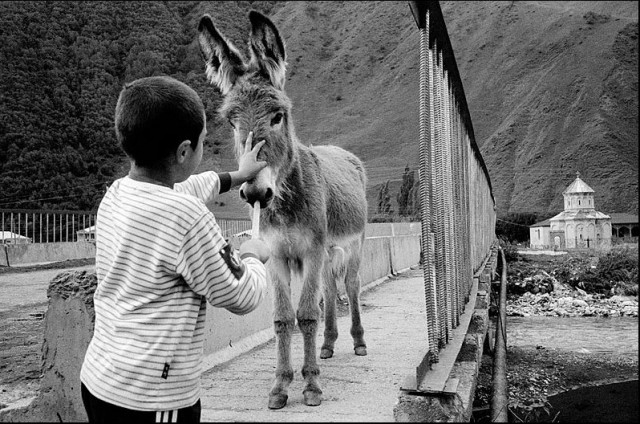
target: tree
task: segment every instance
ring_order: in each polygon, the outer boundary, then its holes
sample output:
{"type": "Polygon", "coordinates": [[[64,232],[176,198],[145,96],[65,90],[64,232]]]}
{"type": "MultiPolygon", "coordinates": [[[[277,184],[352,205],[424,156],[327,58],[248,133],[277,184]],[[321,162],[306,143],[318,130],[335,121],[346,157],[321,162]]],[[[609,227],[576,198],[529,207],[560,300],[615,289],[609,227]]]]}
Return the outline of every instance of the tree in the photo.
{"type": "Polygon", "coordinates": [[[412,188],[414,184],[414,173],[410,169],[407,163],[402,179],[402,184],[399,192],[396,197],[397,202],[400,216],[406,216],[414,214],[413,213],[412,197],[410,196],[412,188]]]}
{"type": "Polygon", "coordinates": [[[378,205],[377,212],[380,214],[386,214],[388,215],[393,213],[390,201],[389,188],[389,180],[387,180],[386,183],[381,186],[378,195],[378,205]]]}
{"type": "Polygon", "coordinates": [[[420,179],[416,179],[410,191],[409,196],[408,208],[409,208],[408,214],[412,219],[417,221],[421,220],[421,212],[422,214],[421,205],[420,183],[420,179]]]}

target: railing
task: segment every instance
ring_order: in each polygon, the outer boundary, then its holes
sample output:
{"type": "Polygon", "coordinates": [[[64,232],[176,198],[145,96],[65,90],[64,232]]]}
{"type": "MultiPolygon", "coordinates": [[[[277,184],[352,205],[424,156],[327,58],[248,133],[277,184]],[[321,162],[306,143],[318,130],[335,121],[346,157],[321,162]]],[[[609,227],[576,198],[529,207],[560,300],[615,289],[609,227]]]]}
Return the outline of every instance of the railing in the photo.
{"type": "Polygon", "coordinates": [[[422,258],[425,287],[428,341],[428,353],[425,360],[429,366],[439,361],[440,350],[451,340],[452,330],[457,327],[471,292],[474,274],[489,255],[495,240],[495,202],[488,172],[476,142],[462,84],[440,7],[437,1],[411,1],[409,5],[420,32],[420,130],[419,134],[420,162],[419,168],[422,226],[422,258]]]}
{"type": "MultiPolygon", "coordinates": [[[[91,241],[95,240],[96,211],[49,210],[5,209],[0,209],[0,244],[47,243],[86,241],[91,241]]],[[[233,235],[251,229],[251,223],[250,219],[216,219],[224,237],[228,238],[233,235]]]]}
{"type": "Polygon", "coordinates": [[[0,210],[0,243],[5,244],[40,243],[70,242],[92,239],[91,227],[95,225],[96,211],[44,210],[14,209],[16,210],[0,210]]]}
{"type": "Polygon", "coordinates": [[[251,219],[233,219],[215,218],[221,230],[223,237],[228,238],[232,237],[234,235],[250,230],[252,226],[251,219]]]}

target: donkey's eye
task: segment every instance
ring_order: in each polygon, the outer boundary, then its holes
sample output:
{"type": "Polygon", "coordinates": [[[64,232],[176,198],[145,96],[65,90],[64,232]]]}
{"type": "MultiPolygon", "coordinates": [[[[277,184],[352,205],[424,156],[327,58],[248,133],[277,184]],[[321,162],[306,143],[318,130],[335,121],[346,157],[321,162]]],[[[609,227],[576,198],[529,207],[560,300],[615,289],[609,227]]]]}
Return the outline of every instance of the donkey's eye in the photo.
{"type": "Polygon", "coordinates": [[[282,113],[278,113],[272,118],[271,122],[271,126],[277,125],[278,124],[282,121],[283,115],[282,113]]]}
{"type": "Polygon", "coordinates": [[[228,124],[229,123],[231,127],[235,129],[235,126],[232,120],[229,118],[228,120],[228,124]]]}

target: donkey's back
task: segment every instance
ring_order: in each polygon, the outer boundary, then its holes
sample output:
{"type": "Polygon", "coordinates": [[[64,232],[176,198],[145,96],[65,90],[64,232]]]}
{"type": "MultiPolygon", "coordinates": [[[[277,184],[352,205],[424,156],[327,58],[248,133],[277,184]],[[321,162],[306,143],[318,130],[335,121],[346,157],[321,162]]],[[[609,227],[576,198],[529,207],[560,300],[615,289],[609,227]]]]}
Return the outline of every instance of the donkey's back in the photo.
{"type": "Polygon", "coordinates": [[[324,181],[328,233],[327,241],[361,234],[364,230],[367,218],[366,185],[367,181],[364,167],[360,159],[351,153],[339,147],[331,145],[315,146],[310,149],[317,162],[320,176],[324,181]]]}

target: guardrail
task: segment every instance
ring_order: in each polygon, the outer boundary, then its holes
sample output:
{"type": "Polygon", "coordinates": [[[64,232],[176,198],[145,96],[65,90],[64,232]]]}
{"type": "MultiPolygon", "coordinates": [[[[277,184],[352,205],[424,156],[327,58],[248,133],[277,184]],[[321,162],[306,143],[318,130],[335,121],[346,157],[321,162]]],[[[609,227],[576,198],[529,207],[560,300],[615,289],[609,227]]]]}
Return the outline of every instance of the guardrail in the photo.
{"type": "Polygon", "coordinates": [[[463,88],[441,9],[437,1],[410,1],[409,5],[420,33],[420,83],[419,98],[420,130],[419,134],[420,164],[419,168],[422,226],[422,258],[424,275],[428,341],[428,352],[417,369],[415,390],[425,389],[425,375],[439,359],[440,352],[451,340],[453,331],[460,323],[460,317],[470,297],[475,272],[481,269],[495,241],[495,204],[489,174],[475,140],[473,128],[463,88]]]}
{"type": "MultiPolygon", "coordinates": [[[[0,209],[0,243],[5,245],[36,243],[53,243],[85,241],[95,241],[95,227],[97,211],[55,210],[7,209],[0,209]]],[[[216,219],[224,237],[228,238],[251,228],[251,221],[247,219],[223,219],[216,219]]]]}
{"type": "Polygon", "coordinates": [[[95,223],[96,211],[52,210],[10,209],[0,209],[0,244],[7,244],[73,242],[82,239],[88,239],[92,236],[89,230],[95,223]]]}

